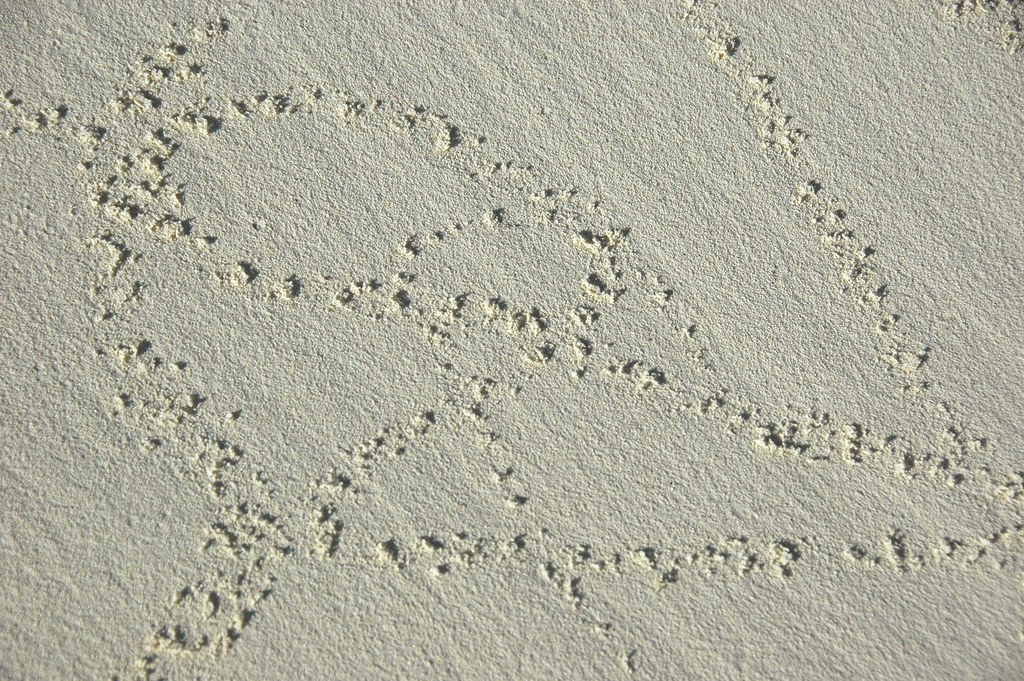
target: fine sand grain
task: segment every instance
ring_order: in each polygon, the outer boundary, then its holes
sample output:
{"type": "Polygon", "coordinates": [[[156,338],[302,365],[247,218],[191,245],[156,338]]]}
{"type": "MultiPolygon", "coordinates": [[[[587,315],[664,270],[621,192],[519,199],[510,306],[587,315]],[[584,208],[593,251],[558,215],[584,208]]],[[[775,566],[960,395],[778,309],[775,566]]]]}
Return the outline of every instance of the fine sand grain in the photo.
{"type": "Polygon", "coordinates": [[[116,2],[0,1],[0,679],[956,679],[1024,679],[1024,4],[1018,0],[907,1],[859,3],[675,1],[651,10],[624,3],[116,2]]]}

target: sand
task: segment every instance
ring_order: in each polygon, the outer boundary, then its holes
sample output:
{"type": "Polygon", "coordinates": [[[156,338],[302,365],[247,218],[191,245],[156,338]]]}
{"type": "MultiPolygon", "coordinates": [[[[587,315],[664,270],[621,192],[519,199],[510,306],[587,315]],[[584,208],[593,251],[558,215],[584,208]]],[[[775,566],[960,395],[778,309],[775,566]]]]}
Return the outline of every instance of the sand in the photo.
{"type": "Polygon", "coordinates": [[[650,9],[623,3],[535,3],[7,2],[0,4],[0,272],[0,679],[423,679],[1018,679],[1024,677],[1024,105],[1024,6],[1017,0],[808,3],[676,2],[650,9]]]}

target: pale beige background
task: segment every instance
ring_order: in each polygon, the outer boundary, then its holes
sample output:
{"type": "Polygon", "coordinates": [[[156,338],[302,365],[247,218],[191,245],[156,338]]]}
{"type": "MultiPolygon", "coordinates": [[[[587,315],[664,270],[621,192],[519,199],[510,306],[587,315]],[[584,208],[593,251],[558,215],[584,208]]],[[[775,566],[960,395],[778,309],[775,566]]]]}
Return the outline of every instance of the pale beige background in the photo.
{"type": "Polygon", "coordinates": [[[0,678],[250,678],[1019,678],[1024,639],[1021,484],[1024,339],[1024,60],[1000,47],[1000,30],[1019,3],[945,22],[937,2],[701,4],[687,20],[684,6],[393,3],[4,3],[0,9],[0,87],[22,103],[5,108],[0,153],[0,376],[0,678]],[[841,281],[841,268],[790,196],[806,180],[819,181],[862,243],[906,343],[929,348],[927,362],[909,376],[885,363],[891,339],[841,281]],[[184,195],[177,216],[190,219],[193,233],[164,244],[145,225],[174,201],[122,222],[89,202],[108,172],[135,178],[118,160],[148,147],[154,130],[166,129],[178,145],[161,172],[184,195]],[[246,588],[271,588],[224,655],[201,643],[233,626],[225,614],[185,614],[172,602],[184,587],[218,588],[245,573],[246,588]],[[807,133],[793,161],[764,151],[741,71],[773,76],[779,111],[807,133]],[[281,533],[224,559],[203,548],[223,506],[243,502],[274,510],[281,533]],[[196,77],[161,87],[162,107],[118,114],[111,100],[137,86],[141,60],[173,42],[188,46],[171,71],[199,65],[196,77]],[[341,527],[334,556],[316,556],[317,478],[339,467],[359,491],[337,497],[341,527]],[[405,427],[427,410],[436,419],[400,453],[376,458],[364,473],[347,451],[389,426],[405,427]],[[812,411],[828,412],[834,433],[803,452],[762,446],[760,428],[794,419],[806,439],[812,411]],[[246,452],[219,499],[197,454],[219,438],[246,452]],[[513,309],[539,309],[548,329],[513,333],[483,320],[483,302],[497,295],[513,309]],[[438,577],[430,571],[479,537],[504,545],[518,535],[525,545],[505,559],[478,545],[469,565],[438,577]],[[866,425],[879,449],[852,466],[835,446],[850,423],[866,425]],[[573,242],[576,230],[627,230],[613,263],[573,242]],[[239,116],[229,101],[285,93],[296,112],[239,116]],[[638,374],[609,377],[605,368],[627,359],[664,372],[665,384],[641,392],[638,374]],[[211,134],[170,127],[174,112],[201,106],[220,123],[211,134]],[[583,280],[617,271],[622,294],[614,303],[586,296],[583,280]],[[339,311],[330,300],[350,281],[378,278],[381,288],[339,311]],[[651,547],[658,563],[598,572],[596,562],[651,547]],[[704,38],[719,30],[740,38],[735,53],[717,62],[704,38]],[[706,558],[741,536],[768,562],[747,573],[738,547],[706,558]],[[138,256],[109,277],[105,234],[138,256]],[[218,277],[243,260],[260,273],[238,291],[218,277]],[[780,539],[800,546],[791,574],[767,557],[780,539]],[[934,463],[954,452],[967,478],[952,489],[934,463]],[[410,137],[389,123],[414,104],[428,112],[410,137]],[[194,28],[224,16],[228,30],[212,41],[191,42],[194,28]],[[461,144],[442,152],[431,137],[447,121],[460,129],[461,144]],[[686,405],[725,389],[730,402],[711,415],[686,405]],[[153,647],[154,631],[181,624],[181,647],[153,647]],[[344,101],[385,102],[377,113],[345,119],[344,101]],[[427,534],[454,548],[435,560],[415,546],[427,534]],[[274,285],[294,275],[302,284],[294,298],[273,299],[274,285]],[[33,132],[36,113],[61,104],[68,112],[33,132]],[[535,367],[522,356],[549,341],[554,357],[535,367]],[[468,175],[508,161],[513,169],[483,182],[468,175]],[[675,557],[697,563],[659,588],[675,557]],[[602,314],[589,328],[573,320],[579,304],[602,314]],[[423,329],[444,321],[449,340],[434,345],[423,329]],[[903,452],[934,458],[905,476],[903,452]],[[445,318],[446,299],[466,294],[465,312],[445,318]],[[119,367],[118,346],[149,347],[119,367]],[[414,258],[402,251],[412,233],[425,245],[414,258]],[[583,360],[570,350],[579,336],[594,348],[583,360]],[[408,309],[387,301],[401,287],[412,297],[408,309]],[[401,550],[395,564],[378,547],[392,539],[401,550]],[[178,415],[179,426],[159,425],[160,409],[178,415]],[[484,376],[495,383],[485,399],[474,391],[484,376]],[[745,407],[757,408],[747,427],[734,422],[745,407]],[[88,126],[107,129],[93,150],[88,126]],[[890,540],[906,535],[906,557],[890,540]]]}

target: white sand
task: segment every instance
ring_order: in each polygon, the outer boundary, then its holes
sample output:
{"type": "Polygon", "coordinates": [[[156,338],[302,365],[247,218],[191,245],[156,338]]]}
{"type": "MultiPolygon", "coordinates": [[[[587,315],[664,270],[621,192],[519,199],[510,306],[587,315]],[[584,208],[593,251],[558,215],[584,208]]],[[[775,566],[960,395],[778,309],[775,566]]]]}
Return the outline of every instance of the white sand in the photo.
{"type": "Polygon", "coordinates": [[[0,679],[569,678],[706,679],[1015,679],[1024,661],[1024,70],[1020,0],[866,3],[679,3],[654,11],[621,4],[423,7],[390,3],[119,3],[4,2],[1,6],[0,268],[0,679]]]}

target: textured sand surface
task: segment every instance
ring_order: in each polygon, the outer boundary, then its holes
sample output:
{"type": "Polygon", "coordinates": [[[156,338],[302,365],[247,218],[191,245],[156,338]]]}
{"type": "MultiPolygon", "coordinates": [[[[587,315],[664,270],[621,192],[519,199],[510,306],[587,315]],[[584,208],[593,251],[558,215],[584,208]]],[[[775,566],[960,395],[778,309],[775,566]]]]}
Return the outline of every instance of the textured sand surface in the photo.
{"type": "Polygon", "coordinates": [[[0,679],[571,678],[692,679],[1024,679],[1024,5],[1018,0],[810,3],[676,2],[650,10],[623,3],[530,3],[2,2],[0,6],[0,607],[0,679]]]}

